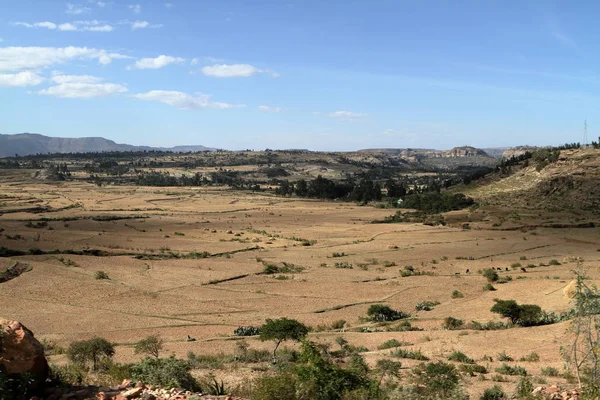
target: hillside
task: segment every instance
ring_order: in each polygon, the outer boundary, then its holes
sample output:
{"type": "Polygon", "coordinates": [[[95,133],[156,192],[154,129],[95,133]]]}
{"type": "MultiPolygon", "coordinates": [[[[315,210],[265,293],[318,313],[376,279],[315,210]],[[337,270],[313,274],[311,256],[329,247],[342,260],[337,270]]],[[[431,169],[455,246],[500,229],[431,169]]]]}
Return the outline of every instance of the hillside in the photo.
{"type": "Polygon", "coordinates": [[[509,176],[503,177],[498,174],[488,177],[488,182],[482,182],[475,188],[464,192],[484,203],[496,205],[510,205],[514,207],[521,207],[551,209],[569,209],[592,210],[600,210],[600,187],[597,183],[600,179],[600,150],[587,149],[585,150],[565,150],[561,151],[558,161],[546,166],[538,172],[533,162],[509,176]]]}
{"type": "Polygon", "coordinates": [[[202,146],[179,146],[171,148],[157,148],[146,146],[135,146],[127,144],[119,144],[107,139],[99,137],[65,138],[44,136],[39,134],[24,133],[22,134],[10,135],[0,134],[0,157],[10,157],[16,154],[21,156],[42,153],[42,154],[53,153],[70,153],[93,152],[126,151],[161,150],[165,150],[177,152],[206,151],[212,149],[202,146]]]}

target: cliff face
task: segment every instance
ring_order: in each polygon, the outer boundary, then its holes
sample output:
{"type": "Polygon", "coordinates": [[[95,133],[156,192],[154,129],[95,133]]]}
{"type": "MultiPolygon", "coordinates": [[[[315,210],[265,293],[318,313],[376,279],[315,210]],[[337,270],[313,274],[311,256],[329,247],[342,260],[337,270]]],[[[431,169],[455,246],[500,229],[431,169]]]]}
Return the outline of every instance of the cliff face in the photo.
{"type": "Polygon", "coordinates": [[[508,159],[512,157],[517,157],[527,152],[532,152],[540,148],[541,147],[531,146],[518,146],[505,150],[502,155],[503,159],[508,159]]]}

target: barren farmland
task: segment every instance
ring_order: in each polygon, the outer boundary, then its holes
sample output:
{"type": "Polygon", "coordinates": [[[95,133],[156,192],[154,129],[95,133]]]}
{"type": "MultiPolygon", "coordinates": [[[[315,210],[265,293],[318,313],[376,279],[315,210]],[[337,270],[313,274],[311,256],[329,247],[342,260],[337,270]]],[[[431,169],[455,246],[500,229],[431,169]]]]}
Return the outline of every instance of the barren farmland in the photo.
{"type": "MultiPolygon", "coordinates": [[[[367,347],[363,354],[369,363],[390,355],[390,350],[377,350],[386,340],[395,339],[433,359],[444,359],[456,349],[479,361],[487,354],[495,360],[482,362],[491,371],[502,364],[495,355],[504,351],[516,360],[534,352],[540,356],[538,362],[515,362],[537,376],[546,367],[563,368],[558,348],[568,342],[567,322],[543,326],[497,330],[442,330],[443,319],[450,316],[469,322],[504,321],[490,310],[495,298],[540,305],[547,312],[561,313],[570,310],[570,300],[562,291],[571,280],[576,257],[582,257],[593,281],[600,279],[600,231],[597,226],[597,217],[562,212],[544,213],[487,207],[447,213],[447,226],[430,226],[414,223],[374,224],[370,222],[393,214],[393,210],[340,202],[277,197],[270,194],[211,187],[184,187],[98,186],[85,182],[41,183],[18,171],[4,170],[0,179],[0,244],[7,257],[0,257],[0,271],[17,262],[33,267],[0,285],[0,315],[23,322],[40,337],[67,346],[71,341],[100,336],[117,343],[117,361],[137,361],[132,344],[152,333],[165,339],[165,353],[183,357],[190,351],[199,354],[233,353],[238,337],[232,333],[239,326],[260,326],[267,318],[292,317],[312,327],[311,340],[335,346],[335,337],[342,336],[353,345],[367,347]],[[387,326],[363,320],[371,304],[383,304],[410,314],[410,324],[423,330],[387,331],[387,326]],[[506,283],[494,284],[496,291],[482,290],[488,281],[477,271],[494,267],[506,283]],[[440,302],[429,310],[416,311],[416,305],[425,301],[440,302]],[[275,265],[280,272],[264,274],[267,265],[275,265]],[[343,330],[330,326],[338,320],[346,320],[343,330]],[[97,271],[103,271],[110,279],[96,279],[97,271]],[[187,343],[188,334],[197,341],[187,343]],[[464,297],[451,296],[458,290],[464,297]]],[[[470,392],[480,392],[487,384],[475,378],[464,377],[470,392]]],[[[227,370],[215,372],[226,379],[260,373],[249,368],[231,375],[227,370]]],[[[249,338],[251,347],[272,349],[272,344],[249,338]]],[[[498,384],[513,389],[514,376],[498,384]]],[[[403,369],[418,362],[403,359],[403,369]]],[[[52,361],[61,363],[65,356],[53,356],[52,361]]],[[[563,378],[546,378],[550,381],[564,382],[563,378]]]]}

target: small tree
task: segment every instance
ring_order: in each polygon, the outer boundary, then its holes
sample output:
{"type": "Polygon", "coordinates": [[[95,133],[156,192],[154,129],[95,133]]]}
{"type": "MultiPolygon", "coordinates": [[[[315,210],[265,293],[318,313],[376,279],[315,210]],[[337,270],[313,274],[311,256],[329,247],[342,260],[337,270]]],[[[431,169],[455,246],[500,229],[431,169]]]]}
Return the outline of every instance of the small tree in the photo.
{"type": "Polygon", "coordinates": [[[483,270],[482,274],[490,283],[495,282],[496,282],[499,280],[499,276],[495,269],[489,268],[488,268],[483,270]]]}
{"type": "Polygon", "coordinates": [[[495,299],[496,304],[491,308],[491,312],[497,313],[506,318],[509,318],[512,324],[518,324],[524,326],[529,326],[536,325],[540,320],[543,314],[542,309],[537,305],[528,304],[520,305],[515,300],[505,300],[495,299]]]}
{"type": "Polygon", "coordinates": [[[78,341],[71,343],[67,351],[67,356],[69,360],[75,363],[84,365],[91,362],[93,370],[97,370],[99,361],[109,360],[114,356],[115,352],[114,345],[105,339],[99,337],[95,337],[86,341],[78,341]]]}
{"type": "Polygon", "coordinates": [[[457,389],[459,382],[460,376],[454,365],[439,361],[441,362],[432,362],[421,364],[416,367],[412,370],[412,380],[422,394],[434,398],[446,398],[457,389]]]}
{"type": "Polygon", "coordinates": [[[568,367],[574,370],[580,390],[591,398],[597,398],[600,394],[600,292],[596,286],[586,283],[587,277],[581,260],[579,260],[577,268],[574,272],[576,280],[575,292],[573,297],[575,316],[569,328],[570,333],[574,335],[573,343],[568,347],[560,349],[568,367]]]}
{"type": "Polygon", "coordinates": [[[407,318],[409,315],[399,311],[393,309],[388,306],[381,304],[374,304],[369,307],[367,313],[368,317],[373,321],[380,322],[393,321],[404,318],[407,318]]]}
{"type": "Polygon", "coordinates": [[[277,320],[267,319],[264,325],[260,329],[260,339],[263,341],[270,340],[275,342],[275,347],[273,353],[273,357],[276,358],[276,352],[279,346],[283,341],[290,340],[299,341],[305,337],[308,333],[308,327],[298,321],[291,319],[284,318],[276,319],[277,320]]]}
{"type": "Polygon", "coordinates": [[[163,340],[157,335],[151,335],[136,343],[134,350],[134,354],[143,354],[159,358],[159,353],[163,348],[163,340]]]}

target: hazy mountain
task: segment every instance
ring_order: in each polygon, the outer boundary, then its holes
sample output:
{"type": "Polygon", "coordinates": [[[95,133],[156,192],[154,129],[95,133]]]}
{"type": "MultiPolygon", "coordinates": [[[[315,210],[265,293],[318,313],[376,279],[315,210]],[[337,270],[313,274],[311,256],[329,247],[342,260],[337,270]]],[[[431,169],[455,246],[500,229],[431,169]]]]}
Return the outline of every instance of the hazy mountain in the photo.
{"type": "Polygon", "coordinates": [[[23,134],[8,135],[0,134],[0,157],[9,157],[17,154],[21,156],[42,153],[69,153],[92,152],[125,151],[132,151],[157,150],[179,152],[185,152],[208,151],[215,150],[204,146],[178,146],[170,148],[143,146],[137,146],[126,144],[119,144],[107,139],[99,137],[69,138],[50,137],[38,134],[23,133],[23,134]]]}

